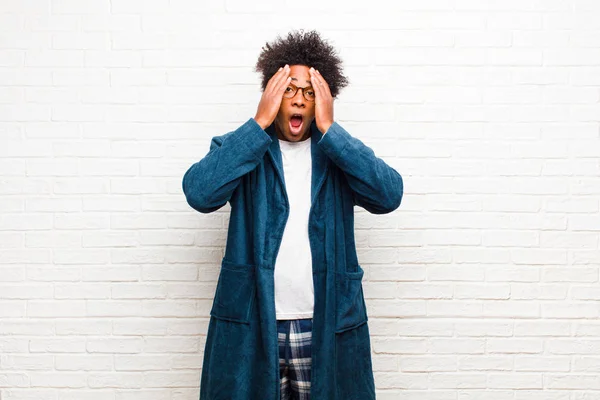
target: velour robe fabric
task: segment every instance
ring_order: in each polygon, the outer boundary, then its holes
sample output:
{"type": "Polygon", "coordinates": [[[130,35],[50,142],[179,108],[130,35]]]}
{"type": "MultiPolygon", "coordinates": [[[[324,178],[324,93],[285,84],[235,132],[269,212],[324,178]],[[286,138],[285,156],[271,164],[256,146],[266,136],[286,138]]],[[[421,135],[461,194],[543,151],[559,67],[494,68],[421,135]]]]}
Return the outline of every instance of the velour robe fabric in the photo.
{"type": "MultiPolygon", "coordinates": [[[[202,213],[217,211],[229,201],[231,207],[226,246],[214,298],[207,335],[200,386],[200,400],[280,400],[278,344],[274,292],[274,266],[289,211],[279,143],[273,124],[264,130],[251,118],[237,129],[212,139],[208,153],[186,171],[181,184],[189,206],[202,213]]],[[[309,217],[309,238],[313,263],[314,298],[311,400],[375,400],[368,319],[362,284],[364,271],[358,262],[354,234],[354,206],[358,205],[371,213],[382,214],[391,212],[399,207],[403,194],[403,179],[399,173],[374,154],[373,150],[351,135],[335,121],[325,134],[320,133],[314,121],[310,125],[312,165],[311,207],[309,217]]]]}

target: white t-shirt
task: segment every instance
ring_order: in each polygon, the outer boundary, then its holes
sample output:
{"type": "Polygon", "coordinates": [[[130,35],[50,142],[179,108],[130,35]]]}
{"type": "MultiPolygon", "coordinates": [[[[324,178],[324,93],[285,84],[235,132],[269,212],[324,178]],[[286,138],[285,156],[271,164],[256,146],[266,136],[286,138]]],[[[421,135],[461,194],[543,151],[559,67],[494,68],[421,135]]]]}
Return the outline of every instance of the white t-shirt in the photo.
{"type": "Polygon", "coordinates": [[[301,142],[290,142],[279,139],[282,158],[285,184],[290,207],[289,216],[284,231],[280,248],[276,260],[274,273],[275,281],[275,294],[276,316],[277,320],[313,318],[314,292],[312,270],[312,258],[308,234],[308,219],[311,203],[311,178],[312,174],[311,137],[301,142]]]}

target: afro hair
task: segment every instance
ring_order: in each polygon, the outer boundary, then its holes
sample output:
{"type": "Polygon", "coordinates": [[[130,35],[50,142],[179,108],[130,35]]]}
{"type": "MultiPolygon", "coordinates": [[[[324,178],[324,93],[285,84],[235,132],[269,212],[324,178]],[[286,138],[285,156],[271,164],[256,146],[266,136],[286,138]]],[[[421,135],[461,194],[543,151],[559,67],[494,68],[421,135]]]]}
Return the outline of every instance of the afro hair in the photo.
{"type": "Polygon", "coordinates": [[[288,32],[286,39],[279,36],[273,41],[263,46],[254,70],[262,74],[262,90],[264,91],[269,80],[284,64],[293,65],[303,65],[317,69],[328,84],[332,95],[335,99],[341,89],[348,85],[348,79],[342,73],[342,61],[333,47],[326,41],[321,38],[319,32],[313,31],[306,32],[301,30],[288,32]]]}

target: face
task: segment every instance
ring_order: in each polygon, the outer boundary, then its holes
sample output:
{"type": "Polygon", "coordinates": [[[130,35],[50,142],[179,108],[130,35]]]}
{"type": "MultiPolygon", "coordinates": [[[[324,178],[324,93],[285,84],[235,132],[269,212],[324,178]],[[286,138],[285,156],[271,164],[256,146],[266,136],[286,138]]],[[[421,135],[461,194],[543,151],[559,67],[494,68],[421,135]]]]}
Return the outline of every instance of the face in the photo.
{"type": "Polygon", "coordinates": [[[281,103],[279,111],[274,121],[277,134],[279,139],[296,142],[304,140],[311,136],[310,127],[315,115],[315,109],[314,92],[310,80],[309,67],[302,65],[290,65],[290,73],[291,81],[285,93],[281,103]],[[286,93],[293,93],[296,87],[300,88],[304,88],[312,94],[313,101],[306,100],[302,89],[298,90],[292,98],[285,98],[286,93]]]}

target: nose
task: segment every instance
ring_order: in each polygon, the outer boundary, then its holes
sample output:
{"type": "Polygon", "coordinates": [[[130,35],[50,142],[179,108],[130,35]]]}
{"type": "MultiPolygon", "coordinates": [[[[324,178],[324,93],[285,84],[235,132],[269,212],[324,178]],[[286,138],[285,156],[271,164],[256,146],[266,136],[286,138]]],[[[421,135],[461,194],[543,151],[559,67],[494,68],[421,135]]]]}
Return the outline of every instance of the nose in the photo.
{"type": "Polygon", "coordinates": [[[303,93],[303,89],[299,88],[296,93],[292,99],[292,105],[301,106],[301,107],[305,105],[305,99],[303,93]]]}

